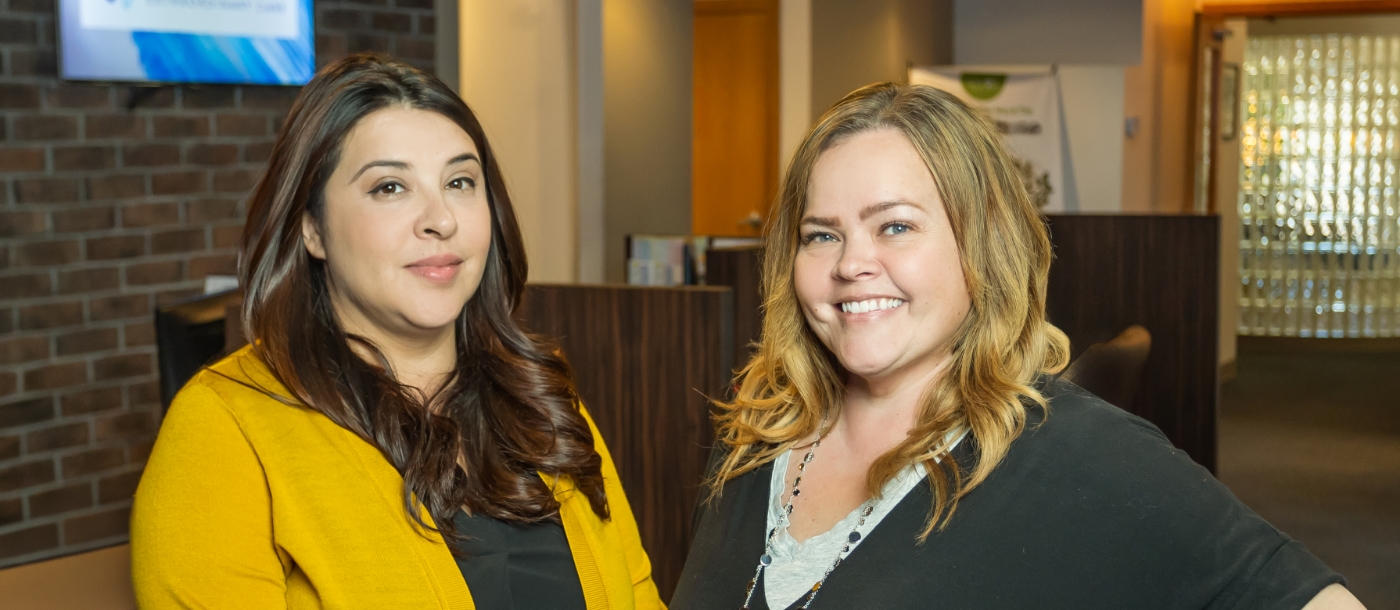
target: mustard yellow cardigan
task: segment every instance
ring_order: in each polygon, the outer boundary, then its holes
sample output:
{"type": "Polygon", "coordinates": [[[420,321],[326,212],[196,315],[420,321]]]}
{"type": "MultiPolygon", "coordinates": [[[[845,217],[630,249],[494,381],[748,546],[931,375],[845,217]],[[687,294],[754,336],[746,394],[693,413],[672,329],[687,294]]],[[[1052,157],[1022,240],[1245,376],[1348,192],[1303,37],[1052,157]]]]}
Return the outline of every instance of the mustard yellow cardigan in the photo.
{"type": "MultiPolygon", "coordinates": [[[[440,536],[413,524],[401,503],[402,477],[375,447],[311,409],[286,405],[243,383],[283,396],[291,395],[247,347],[198,374],[177,396],[163,424],[137,492],[131,522],[132,573],[140,608],[361,608],[374,609],[409,608],[474,609],[473,599],[452,555],[440,536]]],[[[588,610],[663,609],[634,518],[609,453],[590,418],[612,517],[602,521],[566,478],[552,481],[588,610]]]]}

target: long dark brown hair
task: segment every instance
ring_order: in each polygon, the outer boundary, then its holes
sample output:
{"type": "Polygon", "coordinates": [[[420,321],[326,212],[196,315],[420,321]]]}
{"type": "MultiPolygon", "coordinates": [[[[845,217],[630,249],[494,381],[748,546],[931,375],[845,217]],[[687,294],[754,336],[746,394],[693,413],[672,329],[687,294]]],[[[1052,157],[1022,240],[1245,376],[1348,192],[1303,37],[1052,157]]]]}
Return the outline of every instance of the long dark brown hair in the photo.
{"type": "Polygon", "coordinates": [[[528,277],[525,250],[503,177],[480,123],[466,104],[434,76],[382,56],[358,53],[325,66],[301,92],[279,132],[266,172],[252,193],[241,245],[240,278],[245,294],[242,313],[245,330],[259,356],[302,405],[319,412],[376,446],[404,478],[403,506],[418,524],[440,531],[450,543],[458,538],[452,519],[459,508],[513,522],[558,521],[559,504],[539,473],[571,479],[601,518],[609,516],[600,463],[589,426],[579,410],[569,367],[547,344],[521,330],[514,317],[528,277]],[[396,381],[382,355],[366,338],[347,334],[337,321],[328,294],[326,265],[306,252],[301,231],[303,215],[323,220],[324,186],[337,165],[346,134],[365,116],[386,107],[406,107],[438,113],[459,125],[478,147],[491,209],[491,246],[479,286],[456,320],[457,367],[443,389],[429,397],[396,381]],[[352,342],[378,356],[378,364],[357,356],[352,342]],[[421,507],[435,520],[436,528],[423,520],[421,507]]]}

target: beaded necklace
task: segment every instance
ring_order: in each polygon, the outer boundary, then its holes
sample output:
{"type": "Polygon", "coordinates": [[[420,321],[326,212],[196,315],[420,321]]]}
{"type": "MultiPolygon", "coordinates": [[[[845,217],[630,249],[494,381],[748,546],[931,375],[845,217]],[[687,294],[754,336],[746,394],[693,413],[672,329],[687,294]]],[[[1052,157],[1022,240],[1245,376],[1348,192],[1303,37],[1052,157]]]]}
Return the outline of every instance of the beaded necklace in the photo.
{"type": "MultiPolygon", "coordinates": [[[[806,467],[813,458],[816,450],[827,431],[827,418],[823,417],[816,439],[800,464],[789,497],[780,514],[780,522],[770,529],[765,542],[764,554],[760,558],[753,577],[748,585],[742,610],[748,610],[750,602],[758,581],[764,571],[772,562],[772,551],[779,529],[790,526],[790,515],[793,509],[793,501],[800,493],[799,485],[806,467]]],[[[874,508],[873,500],[869,500],[862,505],[859,518],[855,526],[849,534],[845,543],[832,564],[825,571],[822,576],[804,596],[797,601],[803,602],[799,608],[807,609],[833,570],[839,565],[861,538],[859,531],[874,508]]]]}

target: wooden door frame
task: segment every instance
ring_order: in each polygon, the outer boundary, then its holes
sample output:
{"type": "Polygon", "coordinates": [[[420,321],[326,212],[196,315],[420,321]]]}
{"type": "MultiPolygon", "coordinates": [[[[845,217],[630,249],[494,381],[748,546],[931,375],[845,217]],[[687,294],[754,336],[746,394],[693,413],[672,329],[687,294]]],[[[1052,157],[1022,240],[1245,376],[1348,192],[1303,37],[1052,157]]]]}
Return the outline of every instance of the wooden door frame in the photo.
{"type": "Polygon", "coordinates": [[[1325,1],[1253,3],[1244,2],[1206,5],[1197,11],[1198,15],[1210,15],[1225,18],[1258,17],[1294,17],[1344,15],[1357,15],[1400,12],[1400,0],[1349,0],[1332,2],[1325,1]]]}
{"type": "Polygon", "coordinates": [[[1215,160],[1217,151],[1217,137],[1219,126],[1219,102],[1221,93],[1219,85],[1210,87],[1209,100],[1201,100],[1201,87],[1202,51],[1208,47],[1215,50],[1212,62],[1207,68],[1210,72],[1210,83],[1219,83],[1222,67],[1221,40],[1202,41],[1205,35],[1213,36],[1218,26],[1222,26],[1227,17],[1197,12],[1194,21],[1192,75],[1190,84],[1191,116],[1191,130],[1187,155],[1191,178],[1191,194],[1187,206],[1188,211],[1196,212],[1194,205],[1199,181],[1200,160],[1203,147],[1209,145],[1209,150],[1204,153],[1211,161],[1211,169],[1206,177],[1206,214],[1218,214],[1215,192],[1216,180],[1215,160]],[[1211,110],[1209,118],[1210,137],[1208,142],[1202,142],[1203,101],[1211,110]]]}
{"type": "Polygon", "coordinates": [[[1314,17],[1400,13],[1400,0],[1346,0],[1331,2],[1323,1],[1258,3],[1242,2],[1205,5],[1196,11],[1194,20],[1193,53],[1190,87],[1191,115],[1187,167],[1190,168],[1192,195],[1186,203],[1188,210],[1193,209],[1202,142],[1202,111],[1200,98],[1202,51],[1206,46],[1216,47],[1215,59],[1210,65],[1212,86],[1209,104],[1213,111],[1210,115],[1211,140],[1209,154],[1212,160],[1212,168],[1207,178],[1207,213],[1216,214],[1220,208],[1215,196],[1216,172],[1214,162],[1218,151],[1219,107],[1222,64],[1219,39],[1206,43],[1201,37],[1212,33],[1228,19],[1268,17],[1314,17]]]}

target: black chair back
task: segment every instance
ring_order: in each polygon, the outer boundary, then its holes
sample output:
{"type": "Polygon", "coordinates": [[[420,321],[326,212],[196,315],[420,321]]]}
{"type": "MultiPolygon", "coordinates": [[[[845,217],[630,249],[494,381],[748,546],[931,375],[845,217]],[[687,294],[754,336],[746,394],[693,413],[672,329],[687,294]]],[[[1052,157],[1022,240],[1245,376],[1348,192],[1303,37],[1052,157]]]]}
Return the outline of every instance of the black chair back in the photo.
{"type": "Polygon", "coordinates": [[[167,409],[177,392],[205,365],[210,363],[225,352],[225,320],[227,307],[241,299],[241,294],[237,289],[201,297],[157,308],[154,314],[154,323],[156,336],[160,391],[163,409],[167,409]]]}
{"type": "Polygon", "coordinates": [[[1110,341],[1090,345],[1081,356],[1072,363],[1062,376],[1115,406],[1131,411],[1135,397],[1139,390],[1151,346],[1151,333],[1142,326],[1133,324],[1110,341]]]}

